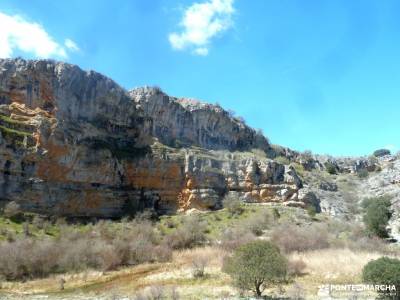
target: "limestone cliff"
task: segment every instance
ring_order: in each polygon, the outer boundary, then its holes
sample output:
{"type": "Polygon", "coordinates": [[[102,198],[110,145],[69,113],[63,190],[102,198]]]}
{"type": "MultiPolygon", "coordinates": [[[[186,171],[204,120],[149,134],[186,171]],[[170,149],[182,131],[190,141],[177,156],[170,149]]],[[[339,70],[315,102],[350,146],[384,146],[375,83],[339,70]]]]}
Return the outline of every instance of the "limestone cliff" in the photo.
{"type": "Polygon", "coordinates": [[[128,93],[109,78],[92,71],[86,72],[76,66],[48,60],[27,61],[20,59],[7,59],[0,62],[0,199],[3,204],[8,201],[16,201],[26,210],[69,216],[117,217],[147,207],[163,212],[190,209],[213,209],[221,207],[221,199],[228,193],[235,193],[246,201],[270,202],[274,201],[297,206],[318,205],[318,200],[302,189],[302,183],[293,168],[275,162],[266,157],[274,155],[271,147],[265,138],[219,107],[170,97],[155,89],[137,89],[128,93]]]}
{"type": "Polygon", "coordinates": [[[133,100],[143,108],[145,114],[153,119],[151,134],[163,143],[170,146],[176,146],[185,147],[196,146],[208,149],[236,151],[244,151],[256,148],[260,149],[273,156],[273,150],[265,137],[248,126],[239,118],[234,116],[219,106],[201,102],[193,99],[170,97],[157,88],[145,88],[132,89],[129,93],[133,100]]]}

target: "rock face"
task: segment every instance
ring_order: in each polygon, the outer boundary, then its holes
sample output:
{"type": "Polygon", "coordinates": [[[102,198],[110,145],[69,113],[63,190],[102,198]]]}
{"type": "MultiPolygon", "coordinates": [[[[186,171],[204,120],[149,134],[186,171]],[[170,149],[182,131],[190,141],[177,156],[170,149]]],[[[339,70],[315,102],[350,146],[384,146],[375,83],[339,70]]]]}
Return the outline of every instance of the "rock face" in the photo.
{"type": "Polygon", "coordinates": [[[86,72],[75,66],[47,60],[29,61],[18,59],[7,59],[0,62],[0,202],[16,201],[25,209],[44,213],[72,216],[118,217],[148,207],[164,212],[191,209],[213,209],[221,207],[221,200],[228,193],[235,193],[245,201],[260,202],[280,202],[294,206],[320,205],[310,195],[301,191],[302,183],[293,168],[279,164],[266,157],[274,152],[266,139],[219,107],[170,97],[154,89],[137,89],[128,93],[111,80],[95,72],[86,72]],[[257,147],[258,152],[248,152],[257,147]]]}
{"type": "Polygon", "coordinates": [[[219,106],[203,103],[196,100],[183,98],[180,99],[168,96],[159,89],[146,87],[132,90],[129,94],[135,102],[143,109],[145,114],[153,119],[152,129],[150,134],[166,145],[184,147],[196,146],[208,149],[220,150],[239,151],[250,150],[254,148],[261,149],[271,154],[273,151],[266,138],[248,126],[239,118],[234,117],[219,106]]]}

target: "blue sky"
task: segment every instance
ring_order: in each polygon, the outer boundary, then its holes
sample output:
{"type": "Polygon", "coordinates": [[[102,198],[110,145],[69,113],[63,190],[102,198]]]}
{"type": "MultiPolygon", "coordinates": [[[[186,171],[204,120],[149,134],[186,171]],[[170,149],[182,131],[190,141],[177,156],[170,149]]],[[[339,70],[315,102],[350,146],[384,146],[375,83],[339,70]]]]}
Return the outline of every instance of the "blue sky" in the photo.
{"type": "Polygon", "coordinates": [[[400,102],[400,1],[338,0],[333,1],[305,0],[125,0],[107,1],[1,0],[0,5],[0,56],[51,57],[80,65],[84,69],[94,69],[112,78],[127,89],[144,85],[157,85],[171,95],[191,97],[214,103],[218,103],[244,117],[250,126],[262,129],[272,142],[296,149],[336,155],[361,155],[370,153],[377,148],[388,147],[397,152],[400,145],[400,126],[399,122],[400,102]]]}

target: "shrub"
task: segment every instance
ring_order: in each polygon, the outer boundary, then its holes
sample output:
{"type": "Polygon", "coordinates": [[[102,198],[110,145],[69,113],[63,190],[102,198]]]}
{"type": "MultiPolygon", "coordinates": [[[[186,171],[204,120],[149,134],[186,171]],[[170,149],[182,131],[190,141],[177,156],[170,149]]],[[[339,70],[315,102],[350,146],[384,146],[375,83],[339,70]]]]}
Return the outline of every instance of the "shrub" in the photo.
{"type": "Polygon", "coordinates": [[[272,211],[273,217],[273,218],[275,221],[279,219],[280,219],[281,216],[279,211],[278,208],[274,207],[272,211]]]}
{"type": "Polygon", "coordinates": [[[307,205],[305,209],[306,209],[306,211],[310,218],[314,218],[316,216],[317,212],[317,208],[313,205],[309,205],[311,204],[307,205]]]}
{"type": "Polygon", "coordinates": [[[296,259],[298,260],[289,260],[288,263],[288,274],[291,276],[300,276],[304,274],[307,266],[305,262],[301,259],[296,259]]]}
{"type": "Polygon", "coordinates": [[[98,269],[106,271],[114,269],[122,265],[131,265],[145,262],[164,261],[169,260],[172,255],[172,250],[159,239],[150,222],[146,221],[134,221],[123,225],[123,230],[116,230],[107,222],[103,222],[90,226],[90,230],[71,229],[70,227],[63,226],[58,237],[54,239],[46,238],[22,237],[0,242],[0,275],[8,280],[15,280],[28,278],[43,277],[50,274],[73,271],[79,271],[89,268],[98,269]]]}
{"type": "Polygon", "coordinates": [[[305,169],[303,165],[296,162],[295,162],[291,164],[295,170],[297,175],[301,176],[300,177],[304,178],[305,174],[305,169]]]}
{"type": "Polygon", "coordinates": [[[229,228],[224,231],[221,235],[221,239],[220,244],[221,247],[226,250],[231,251],[243,245],[255,240],[256,238],[254,234],[248,231],[247,232],[245,228],[237,227],[233,227],[235,228],[229,228]]]}
{"type": "Polygon", "coordinates": [[[389,248],[387,243],[386,243],[381,239],[375,236],[370,237],[364,236],[362,237],[357,238],[353,237],[350,237],[348,242],[347,244],[348,248],[359,251],[375,252],[386,253],[390,252],[390,248],[389,248]]]}
{"type": "Polygon", "coordinates": [[[400,260],[386,257],[383,257],[376,260],[370,261],[368,264],[364,266],[362,273],[362,278],[365,283],[376,285],[382,285],[395,286],[395,291],[381,291],[380,294],[387,296],[391,296],[395,299],[400,299],[400,260]]]}
{"type": "Polygon", "coordinates": [[[272,217],[270,213],[266,211],[264,211],[259,213],[253,217],[247,219],[241,222],[238,225],[242,227],[246,230],[257,236],[261,236],[262,235],[264,230],[268,228],[270,226],[272,217]]]}
{"type": "Polygon", "coordinates": [[[305,299],[305,290],[303,286],[297,283],[295,283],[291,286],[290,286],[287,292],[289,299],[294,300],[300,300],[305,299]]]}
{"type": "Polygon", "coordinates": [[[366,227],[367,231],[370,235],[375,235],[381,238],[387,238],[388,236],[387,226],[392,214],[390,209],[391,203],[390,198],[386,197],[380,197],[378,198],[373,198],[365,199],[362,204],[364,211],[363,221],[366,227]]]}
{"type": "Polygon", "coordinates": [[[295,225],[289,224],[284,224],[275,228],[271,235],[271,241],[280,247],[281,250],[287,253],[298,251],[316,250],[319,249],[328,248],[330,245],[328,239],[329,235],[327,229],[323,225],[315,224],[305,227],[299,227],[295,225]]]}
{"type": "Polygon", "coordinates": [[[227,209],[227,210],[232,216],[235,215],[241,215],[244,211],[243,205],[241,200],[237,197],[230,195],[228,195],[224,197],[223,202],[223,207],[227,209]]]}
{"type": "Polygon", "coordinates": [[[165,292],[163,287],[159,285],[155,285],[150,287],[149,292],[148,299],[151,300],[161,300],[165,298],[165,292]]]}
{"type": "Polygon", "coordinates": [[[364,179],[362,178],[366,178],[370,175],[369,174],[368,170],[364,169],[363,169],[359,171],[358,172],[357,174],[359,178],[364,179]]]}
{"type": "Polygon", "coordinates": [[[325,163],[325,167],[327,172],[332,175],[338,174],[337,173],[337,169],[336,165],[331,162],[329,162],[329,161],[325,163]]]}
{"type": "Polygon", "coordinates": [[[207,231],[207,224],[203,221],[197,216],[189,216],[184,219],[183,224],[173,232],[166,236],[166,242],[171,248],[175,249],[179,249],[192,248],[196,246],[202,245],[206,240],[206,236],[205,232],[207,231]]]}
{"type": "Polygon", "coordinates": [[[195,257],[192,262],[192,273],[194,278],[201,278],[205,276],[205,270],[208,264],[208,262],[209,258],[204,256],[197,256],[199,257],[195,257]]]}
{"type": "Polygon", "coordinates": [[[12,201],[8,203],[7,203],[4,208],[3,213],[5,217],[12,219],[15,221],[19,222],[21,218],[22,212],[20,206],[17,202],[13,201],[12,201]]]}
{"type": "Polygon", "coordinates": [[[386,156],[387,155],[391,155],[391,151],[387,149],[379,149],[375,151],[374,150],[373,156],[378,157],[386,156]]]}
{"type": "Polygon", "coordinates": [[[37,229],[40,230],[45,228],[45,221],[41,216],[37,215],[35,215],[32,221],[32,225],[37,229]]]}
{"type": "Polygon", "coordinates": [[[231,257],[227,257],[224,262],[223,271],[229,274],[232,278],[235,286],[241,289],[248,290],[252,290],[259,297],[268,285],[270,284],[282,282],[286,279],[287,271],[287,260],[280,252],[278,247],[267,241],[253,241],[236,249],[231,257]]]}
{"type": "Polygon", "coordinates": [[[289,165],[290,164],[290,160],[287,157],[283,156],[279,156],[274,159],[277,163],[285,165],[289,165]]]}

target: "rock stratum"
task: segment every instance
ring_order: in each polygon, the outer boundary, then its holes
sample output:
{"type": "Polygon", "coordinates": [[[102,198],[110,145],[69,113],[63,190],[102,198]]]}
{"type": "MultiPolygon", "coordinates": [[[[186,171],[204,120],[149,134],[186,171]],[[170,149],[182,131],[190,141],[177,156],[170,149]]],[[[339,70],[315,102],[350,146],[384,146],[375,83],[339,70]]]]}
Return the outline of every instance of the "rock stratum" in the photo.
{"type": "Polygon", "coordinates": [[[266,138],[217,105],[206,104],[190,99],[180,99],[168,96],[157,88],[140,88],[128,92],[110,79],[94,71],[84,71],[74,65],[47,60],[2,59],[0,64],[0,199],[3,205],[10,201],[16,201],[24,210],[65,216],[102,217],[118,217],[146,208],[153,208],[161,212],[171,212],[192,209],[215,209],[221,207],[223,196],[234,194],[249,202],[281,202],[287,205],[305,207],[310,204],[319,208],[318,199],[306,190],[293,167],[277,163],[269,158],[278,155],[266,138]]]}

